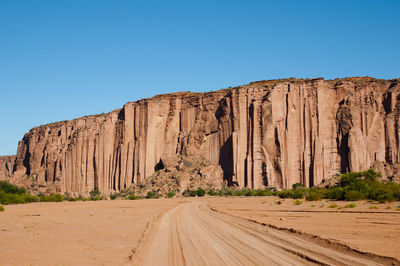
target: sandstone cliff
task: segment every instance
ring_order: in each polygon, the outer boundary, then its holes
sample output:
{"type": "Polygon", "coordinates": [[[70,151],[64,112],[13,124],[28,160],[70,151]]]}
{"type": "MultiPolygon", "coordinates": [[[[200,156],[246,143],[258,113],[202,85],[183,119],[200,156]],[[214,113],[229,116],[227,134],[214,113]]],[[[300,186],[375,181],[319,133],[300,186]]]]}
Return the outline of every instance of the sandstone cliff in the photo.
{"type": "Polygon", "coordinates": [[[0,156],[0,181],[5,180],[9,180],[11,177],[13,172],[15,159],[16,159],[16,156],[0,156]]]}
{"type": "Polygon", "coordinates": [[[291,79],[254,82],[244,86],[206,93],[194,93],[186,92],[156,96],[152,98],[128,103],[122,108],[106,114],[89,116],[32,128],[19,143],[17,155],[12,169],[0,165],[2,175],[7,172],[6,176],[32,176],[38,180],[54,186],[61,192],[87,193],[95,188],[105,192],[122,190],[145,179],[154,173],[163,161],[176,155],[197,154],[209,161],[213,165],[221,165],[224,179],[230,184],[242,187],[260,188],[264,186],[288,188],[299,181],[310,187],[341,172],[365,170],[377,162],[396,165],[399,161],[400,80],[380,80],[369,78],[350,78],[336,80],[310,79],[305,80],[291,79]]]}

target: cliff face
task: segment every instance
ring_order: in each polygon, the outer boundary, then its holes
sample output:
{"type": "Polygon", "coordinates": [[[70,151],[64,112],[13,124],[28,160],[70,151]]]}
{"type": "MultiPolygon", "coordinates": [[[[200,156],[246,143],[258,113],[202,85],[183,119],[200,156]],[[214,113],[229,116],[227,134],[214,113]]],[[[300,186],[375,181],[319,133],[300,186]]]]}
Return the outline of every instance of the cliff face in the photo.
{"type": "Polygon", "coordinates": [[[198,154],[213,164],[222,166],[224,180],[240,187],[260,188],[264,186],[287,188],[299,182],[311,187],[339,172],[367,170],[376,162],[399,163],[399,144],[400,80],[377,80],[369,78],[351,78],[340,80],[326,81],[322,79],[302,80],[293,79],[255,82],[245,86],[208,93],[180,93],[165,95],[128,103],[122,108],[106,114],[84,117],[69,121],[59,122],[34,128],[28,132],[20,142],[13,169],[1,170],[15,176],[29,175],[57,187],[60,192],[86,193],[94,189],[102,191],[118,191],[138,182],[153,174],[162,160],[178,154],[198,154]]]}
{"type": "Polygon", "coordinates": [[[9,180],[11,177],[13,172],[14,166],[14,164],[16,156],[0,156],[0,181],[5,180],[9,180]]]}

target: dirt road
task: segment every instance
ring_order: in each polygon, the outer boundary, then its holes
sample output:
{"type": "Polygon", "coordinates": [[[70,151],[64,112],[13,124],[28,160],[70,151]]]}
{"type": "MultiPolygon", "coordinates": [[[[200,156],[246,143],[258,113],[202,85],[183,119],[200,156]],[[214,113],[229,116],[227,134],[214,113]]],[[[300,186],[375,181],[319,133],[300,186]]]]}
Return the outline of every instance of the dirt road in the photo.
{"type": "Polygon", "coordinates": [[[364,254],[334,244],[320,243],[316,240],[311,240],[301,236],[265,227],[256,223],[211,210],[205,201],[195,201],[188,203],[182,204],[165,213],[154,229],[154,233],[149,240],[137,254],[137,264],[150,265],[306,265],[310,264],[331,265],[395,265],[399,262],[394,259],[382,257],[371,254],[364,254]]]}

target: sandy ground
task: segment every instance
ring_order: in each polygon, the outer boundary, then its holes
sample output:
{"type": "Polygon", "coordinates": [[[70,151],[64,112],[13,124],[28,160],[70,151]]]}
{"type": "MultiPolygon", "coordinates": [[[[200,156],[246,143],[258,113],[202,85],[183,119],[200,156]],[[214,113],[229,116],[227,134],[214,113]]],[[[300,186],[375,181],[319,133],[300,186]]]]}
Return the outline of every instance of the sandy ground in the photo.
{"type": "Polygon", "coordinates": [[[270,224],[278,227],[289,228],[330,239],[347,245],[358,250],[396,258],[400,260],[400,211],[395,209],[400,202],[386,203],[382,204],[370,203],[365,201],[357,202],[356,208],[347,208],[337,209],[350,203],[348,202],[330,202],[326,201],[312,202],[308,202],[303,200],[301,205],[294,205],[294,200],[291,199],[281,200],[275,197],[225,198],[218,197],[210,200],[210,206],[235,216],[253,220],[262,223],[270,224]],[[332,204],[337,204],[338,208],[328,208],[332,204]],[[370,206],[377,206],[379,209],[370,209],[370,206]],[[279,205],[275,202],[278,200],[282,203],[279,205]],[[389,205],[391,209],[386,209],[389,205]]]}
{"type": "Polygon", "coordinates": [[[159,199],[161,200],[145,200],[129,201],[125,200],[86,202],[36,203],[21,205],[11,205],[5,206],[5,211],[0,213],[0,265],[123,265],[128,261],[128,257],[137,245],[149,222],[162,213],[178,204],[181,200],[159,199]]]}
{"type": "MultiPolygon", "coordinates": [[[[122,265],[126,264],[143,265],[165,265],[169,262],[178,264],[200,265],[212,263],[233,265],[239,262],[246,264],[261,264],[282,263],[299,265],[313,262],[324,262],[330,264],[368,264],[388,262],[369,256],[363,256],[330,244],[296,234],[261,225],[256,223],[264,223],[317,235],[327,239],[331,239],[362,251],[400,258],[400,245],[398,241],[400,234],[400,211],[396,211],[396,206],[400,203],[378,204],[379,209],[369,209],[370,203],[358,203],[356,208],[339,210],[330,208],[320,202],[307,202],[297,206],[293,205],[293,200],[285,200],[279,205],[275,203],[276,197],[248,198],[232,198],[207,197],[203,198],[124,201],[41,203],[5,206],[5,212],[0,212],[0,265],[122,265]],[[384,209],[389,205],[392,209],[384,209]]],[[[341,207],[346,203],[335,203],[341,207]]]]}
{"type": "Polygon", "coordinates": [[[205,201],[198,200],[180,205],[169,211],[162,217],[150,241],[146,243],[138,251],[136,259],[137,265],[312,265],[316,264],[323,265],[390,265],[396,261],[375,256],[361,254],[352,250],[344,248],[333,243],[327,243],[320,239],[313,239],[301,235],[267,227],[262,225],[216,211],[211,210],[205,201]]]}

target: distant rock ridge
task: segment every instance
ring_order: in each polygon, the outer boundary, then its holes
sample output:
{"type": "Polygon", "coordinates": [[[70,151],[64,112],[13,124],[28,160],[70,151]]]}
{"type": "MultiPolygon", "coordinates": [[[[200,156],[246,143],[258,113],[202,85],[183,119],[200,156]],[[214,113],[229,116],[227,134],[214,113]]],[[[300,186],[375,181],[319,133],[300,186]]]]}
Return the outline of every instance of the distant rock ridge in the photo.
{"type": "Polygon", "coordinates": [[[120,191],[142,181],[154,173],[161,161],[179,155],[195,154],[222,168],[223,178],[216,173],[216,179],[222,178],[231,185],[253,188],[271,187],[288,188],[299,182],[309,186],[320,184],[322,180],[343,172],[365,170],[377,164],[392,165],[399,163],[400,79],[386,80],[365,77],[329,80],[319,79],[285,79],[253,82],[247,85],[213,92],[199,93],[185,92],[161,95],[125,104],[122,108],[106,114],[88,116],[68,121],[59,122],[32,128],[19,143],[16,157],[0,157],[0,178],[12,180],[29,176],[59,192],[84,193],[97,189],[103,192],[120,191]]]}

